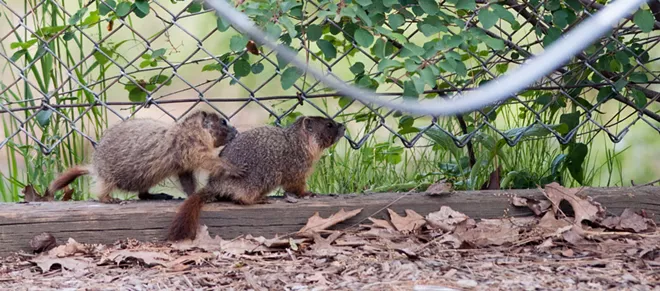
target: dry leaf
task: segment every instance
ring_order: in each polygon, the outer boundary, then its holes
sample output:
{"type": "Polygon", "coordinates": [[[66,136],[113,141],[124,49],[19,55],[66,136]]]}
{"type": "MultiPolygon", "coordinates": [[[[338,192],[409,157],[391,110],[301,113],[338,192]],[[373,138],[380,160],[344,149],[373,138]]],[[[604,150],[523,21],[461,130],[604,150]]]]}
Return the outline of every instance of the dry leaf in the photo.
{"type": "Polygon", "coordinates": [[[253,240],[259,243],[268,248],[286,248],[293,244],[298,245],[307,241],[308,240],[304,238],[300,239],[286,238],[280,238],[276,237],[271,239],[267,239],[263,236],[257,237],[252,237],[249,235],[245,238],[253,240]]]}
{"type": "Polygon", "coordinates": [[[551,212],[546,212],[546,213],[540,220],[537,226],[542,229],[543,229],[545,233],[555,233],[560,229],[565,227],[571,225],[571,223],[564,219],[556,219],[554,214],[551,212]]]}
{"type": "Polygon", "coordinates": [[[188,263],[194,263],[198,265],[202,262],[213,258],[215,256],[211,253],[205,253],[197,252],[193,253],[177,258],[176,260],[165,263],[165,266],[169,269],[181,270],[185,270],[188,263]]]}
{"type": "Polygon", "coordinates": [[[372,222],[373,222],[373,226],[383,228],[388,230],[395,231],[396,230],[389,221],[380,219],[376,219],[371,217],[367,218],[372,222]]]}
{"type": "Polygon", "coordinates": [[[350,253],[342,248],[335,247],[331,245],[336,239],[340,237],[344,233],[338,232],[334,232],[325,240],[321,235],[317,233],[313,233],[314,243],[315,244],[311,245],[309,250],[307,253],[312,256],[319,257],[334,257],[335,255],[344,253],[345,254],[350,253]]]}
{"type": "Polygon", "coordinates": [[[501,177],[501,166],[498,166],[489,176],[489,180],[487,181],[482,185],[481,190],[498,190],[500,189],[501,177]]]}
{"type": "Polygon", "coordinates": [[[651,230],[655,230],[656,226],[654,221],[651,219],[643,217],[627,207],[619,217],[609,217],[603,220],[600,224],[605,227],[609,229],[635,232],[637,233],[651,230]]]}
{"type": "Polygon", "coordinates": [[[569,230],[562,233],[562,236],[565,241],[575,246],[587,244],[588,242],[585,238],[584,240],[584,235],[583,230],[579,227],[575,225],[573,225],[569,230]]]}
{"type": "Polygon", "coordinates": [[[420,215],[414,211],[409,209],[405,209],[406,215],[405,217],[400,216],[394,211],[388,208],[388,213],[389,211],[391,221],[394,226],[398,231],[403,232],[413,232],[419,229],[424,225],[425,225],[426,221],[423,216],[420,215]]]}
{"type": "Polygon", "coordinates": [[[88,253],[91,248],[83,244],[78,243],[73,239],[69,237],[67,244],[58,246],[52,249],[48,253],[48,255],[54,257],[59,257],[59,258],[71,256],[77,253],[88,253]]]}
{"type": "Polygon", "coordinates": [[[440,229],[444,231],[453,231],[459,223],[460,223],[470,218],[464,214],[460,212],[455,211],[447,206],[441,206],[440,210],[435,212],[429,213],[426,217],[426,221],[431,227],[436,229],[440,229]]]}
{"type": "Polygon", "coordinates": [[[325,278],[322,272],[317,272],[313,275],[306,278],[307,282],[316,282],[315,286],[329,286],[330,284],[325,278]]]}
{"type": "Polygon", "coordinates": [[[570,257],[569,258],[574,256],[574,251],[571,249],[567,249],[562,251],[561,252],[562,256],[566,257],[570,257]]]}
{"type": "Polygon", "coordinates": [[[246,47],[247,51],[248,51],[254,55],[258,55],[260,54],[259,49],[254,41],[250,40],[247,44],[246,47]]]}
{"type": "Polygon", "coordinates": [[[209,235],[207,226],[203,224],[198,231],[198,234],[194,240],[188,239],[171,244],[173,248],[179,250],[189,250],[195,248],[202,249],[208,251],[223,251],[234,255],[238,255],[259,250],[265,250],[259,247],[262,245],[257,241],[244,238],[239,238],[229,241],[224,240],[217,235],[213,238],[209,235]]]}
{"type": "Polygon", "coordinates": [[[442,180],[433,184],[427,188],[425,192],[429,195],[440,195],[449,194],[453,192],[453,184],[449,182],[446,182],[446,180],[442,180]]]}
{"type": "Polygon", "coordinates": [[[49,233],[45,233],[45,232],[35,236],[31,239],[29,243],[34,252],[38,253],[50,250],[56,246],[56,238],[52,235],[49,233]]]}
{"type": "Polygon", "coordinates": [[[551,201],[545,200],[539,200],[531,198],[514,196],[512,199],[512,205],[519,207],[527,207],[535,213],[535,215],[539,216],[547,211],[552,205],[551,201]]]}
{"type": "Polygon", "coordinates": [[[64,193],[61,199],[61,201],[68,201],[72,200],[72,195],[73,197],[74,190],[69,187],[70,186],[65,186],[63,189],[64,193]]]}
{"type": "Polygon", "coordinates": [[[43,273],[50,271],[51,267],[55,265],[59,265],[63,268],[71,271],[84,270],[89,268],[93,265],[91,259],[82,257],[60,258],[55,258],[48,255],[43,255],[29,261],[36,264],[40,268],[43,273]]]}
{"type": "Polygon", "coordinates": [[[22,192],[24,196],[24,201],[27,202],[45,202],[54,201],[54,193],[50,193],[50,195],[46,196],[42,196],[34,189],[33,185],[29,184],[30,185],[26,185],[22,192]]]}
{"type": "Polygon", "coordinates": [[[165,253],[153,251],[144,251],[122,250],[117,250],[103,256],[98,264],[101,265],[109,262],[113,262],[119,264],[128,260],[129,259],[135,259],[141,261],[150,266],[157,265],[167,266],[167,264],[171,259],[171,257],[165,253]]]}
{"type": "Polygon", "coordinates": [[[472,245],[477,247],[498,246],[517,241],[519,236],[520,229],[509,220],[507,219],[483,219],[473,228],[471,228],[464,232],[456,232],[455,235],[461,240],[472,245]]]}
{"type": "Polygon", "coordinates": [[[590,197],[582,198],[576,195],[581,190],[576,188],[568,189],[563,187],[557,183],[554,182],[545,186],[545,194],[552,203],[552,209],[555,214],[558,212],[561,201],[565,200],[572,206],[575,216],[574,224],[575,223],[579,225],[584,219],[592,222],[598,222],[606,215],[605,208],[600,203],[593,201],[590,197]]]}
{"type": "Polygon", "coordinates": [[[337,224],[355,216],[361,212],[362,208],[354,210],[347,212],[342,208],[340,211],[334,214],[327,218],[321,218],[317,211],[313,216],[309,218],[307,223],[302,229],[297,232],[301,234],[307,232],[316,232],[320,231],[325,230],[337,224]]]}

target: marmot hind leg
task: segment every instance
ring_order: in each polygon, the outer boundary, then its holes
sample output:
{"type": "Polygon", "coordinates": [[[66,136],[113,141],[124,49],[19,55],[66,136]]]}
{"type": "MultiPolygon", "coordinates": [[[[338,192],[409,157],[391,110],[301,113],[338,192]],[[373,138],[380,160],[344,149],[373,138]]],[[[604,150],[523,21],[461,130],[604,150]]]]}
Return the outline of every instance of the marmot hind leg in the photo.
{"type": "Polygon", "coordinates": [[[115,190],[116,186],[114,183],[110,183],[99,177],[96,177],[95,188],[94,192],[96,193],[98,198],[101,203],[116,203],[120,202],[120,199],[114,198],[111,195],[112,191],[115,190]]]}

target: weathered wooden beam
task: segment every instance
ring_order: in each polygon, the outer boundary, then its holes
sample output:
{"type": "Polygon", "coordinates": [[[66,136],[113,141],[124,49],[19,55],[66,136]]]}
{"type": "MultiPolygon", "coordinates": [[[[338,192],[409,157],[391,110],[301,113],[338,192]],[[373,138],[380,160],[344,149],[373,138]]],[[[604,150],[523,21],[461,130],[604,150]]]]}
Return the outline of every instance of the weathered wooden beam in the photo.
{"type": "MultiPolygon", "coordinates": [[[[207,225],[212,235],[219,235],[226,239],[246,234],[269,236],[294,232],[303,227],[310,216],[317,212],[326,217],[342,208],[349,210],[364,208],[359,215],[343,223],[339,228],[352,225],[370,216],[381,218],[387,215],[386,208],[390,208],[402,214],[405,209],[411,209],[423,215],[439,210],[440,206],[446,205],[473,218],[494,218],[506,216],[527,216],[533,214],[526,208],[514,207],[509,203],[512,195],[540,198],[544,197],[539,189],[504,191],[474,191],[456,192],[450,195],[430,196],[423,193],[391,193],[327,196],[302,200],[295,204],[287,203],[280,199],[272,199],[272,204],[241,206],[229,203],[214,203],[206,205],[201,219],[203,224],[207,225]]],[[[34,236],[43,232],[52,233],[61,244],[70,237],[84,243],[112,243],[120,239],[135,238],[144,241],[162,241],[166,234],[166,230],[181,201],[150,202],[132,201],[125,204],[103,204],[91,202],[0,203],[0,256],[20,250],[29,250],[28,242],[34,236]]],[[[660,187],[634,187],[630,188],[585,188],[581,193],[592,197],[606,207],[610,213],[619,214],[626,208],[643,209],[652,214],[660,213],[660,187]]]]}

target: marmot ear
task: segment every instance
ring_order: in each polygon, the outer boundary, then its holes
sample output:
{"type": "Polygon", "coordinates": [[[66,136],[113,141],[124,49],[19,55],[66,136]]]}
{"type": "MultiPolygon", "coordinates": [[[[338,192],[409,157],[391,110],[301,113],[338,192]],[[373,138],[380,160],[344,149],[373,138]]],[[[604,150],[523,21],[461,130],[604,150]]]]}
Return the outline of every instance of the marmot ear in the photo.
{"type": "Polygon", "coordinates": [[[304,127],[307,131],[312,132],[313,130],[312,122],[311,121],[309,117],[305,116],[302,117],[302,121],[303,129],[304,127]]]}

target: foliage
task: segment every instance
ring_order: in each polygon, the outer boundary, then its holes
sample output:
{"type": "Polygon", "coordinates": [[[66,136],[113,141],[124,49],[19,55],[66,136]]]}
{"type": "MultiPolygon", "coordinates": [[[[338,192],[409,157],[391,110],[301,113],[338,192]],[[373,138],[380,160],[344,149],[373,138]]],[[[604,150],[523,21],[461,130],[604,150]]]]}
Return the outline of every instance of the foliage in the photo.
{"type": "MultiPolygon", "coordinates": [[[[341,120],[361,125],[363,134],[376,129],[382,120],[393,120],[397,126],[386,140],[368,137],[357,152],[345,147],[341,162],[336,148],[324,159],[311,184],[318,186],[323,172],[343,163],[344,169],[374,176],[361,181],[326,180],[326,185],[351,184],[345,188],[326,188],[331,191],[362,191],[380,184],[428,184],[441,176],[453,180],[460,189],[478,189],[498,166],[503,166],[502,187],[526,187],[550,181],[566,182],[568,177],[580,184],[590,184],[587,162],[590,152],[588,140],[596,135],[578,131],[586,128],[601,104],[616,99],[627,98],[640,108],[646,105],[646,95],[632,84],[649,82],[649,75],[641,65],[652,60],[641,39],[655,27],[653,15],[646,6],[633,15],[634,33],[615,35],[616,41],[603,40],[591,46],[585,53],[595,70],[586,70],[578,60],[565,66],[565,71],[557,81],[567,90],[530,89],[520,93],[519,102],[512,101],[453,119],[436,120],[430,130],[423,126],[428,119],[396,113],[383,117],[383,110],[347,110],[356,106],[352,100],[342,97],[323,101],[327,110],[339,106],[341,120]],[[396,142],[402,137],[409,140],[420,135],[431,147],[408,152],[396,142]],[[511,125],[508,130],[482,128],[483,123],[498,121],[511,125]],[[520,163],[521,152],[538,165],[520,163]],[[473,148],[474,156],[466,155],[465,146],[473,148]],[[420,159],[419,154],[432,154],[432,158],[420,159]],[[385,165],[387,171],[379,172],[376,165],[385,165]],[[520,141],[520,150],[509,148],[520,141]],[[561,145],[552,142],[549,138],[561,141],[561,145]]],[[[260,1],[235,1],[236,5],[275,41],[290,48],[302,47],[311,52],[307,57],[327,64],[345,58],[350,64],[348,82],[369,89],[396,88],[405,99],[440,98],[449,89],[462,90],[485,83],[513,68],[536,49],[548,46],[590,12],[577,0],[528,0],[530,7],[537,7],[534,20],[527,19],[506,3],[469,0],[449,0],[442,2],[427,0],[363,0],[329,1],[264,0],[260,1]],[[512,46],[504,33],[528,29],[537,40],[532,45],[512,46]]],[[[119,41],[105,40],[103,34],[112,33],[118,25],[130,25],[131,18],[153,18],[160,4],[145,0],[98,0],[82,4],[73,14],[63,14],[55,3],[48,2],[35,15],[40,26],[32,35],[15,35],[17,41],[8,45],[12,62],[29,64],[26,74],[35,79],[42,93],[65,82],[59,60],[64,60],[84,89],[69,95],[53,95],[50,104],[96,103],[105,101],[106,73],[118,63],[134,63],[141,70],[125,73],[126,100],[139,104],[149,102],[158,89],[172,84],[176,73],[158,69],[177,53],[175,49],[147,44],[138,60],[127,60],[120,49],[141,39],[135,35],[119,41]],[[69,48],[93,52],[91,61],[82,66],[74,66],[79,60],[69,48]],[[85,38],[94,31],[98,46],[85,47],[85,38]]],[[[41,109],[25,112],[36,116],[30,130],[37,128],[43,132],[40,140],[48,146],[65,137],[67,148],[56,148],[48,158],[40,153],[25,164],[50,169],[41,176],[28,177],[26,181],[42,188],[62,168],[81,162],[83,137],[63,135],[70,125],[67,120],[75,119],[85,109],[41,109]]],[[[245,36],[233,34],[228,40],[228,51],[214,57],[200,69],[205,73],[218,72],[231,78],[230,86],[264,73],[270,64],[267,58],[258,57],[266,51],[245,36]]],[[[277,57],[276,69],[282,91],[301,91],[312,82],[300,71],[277,57]]],[[[199,1],[171,1],[186,16],[210,13],[199,1]]],[[[27,85],[21,91],[10,89],[2,98],[34,106],[32,89],[27,85]]],[[[98,136],[107,123],[107,113],[94,106],[88,119],[98,136]]],[[[28,140],[7,146],[12,157],[33,155],[44,147],[24,147],[28,140]]],[[[214,26],[219,34],[231,35],[234,31],[225,20],[216,17],[214,26]]],[[[288,116],[277,124],[284,125],[302,113],[287,109],[288,116]]],[[[13,160],[9,181],[17,182],[17,161],[13,160]]],[[[17,128],[18,124],[6,124],[5,137],[17,128]]],[[[15,194],[19,184],[11,189],[15,194]]],[[[2,199],[16,200],[15,196],[2,199]]]]}

